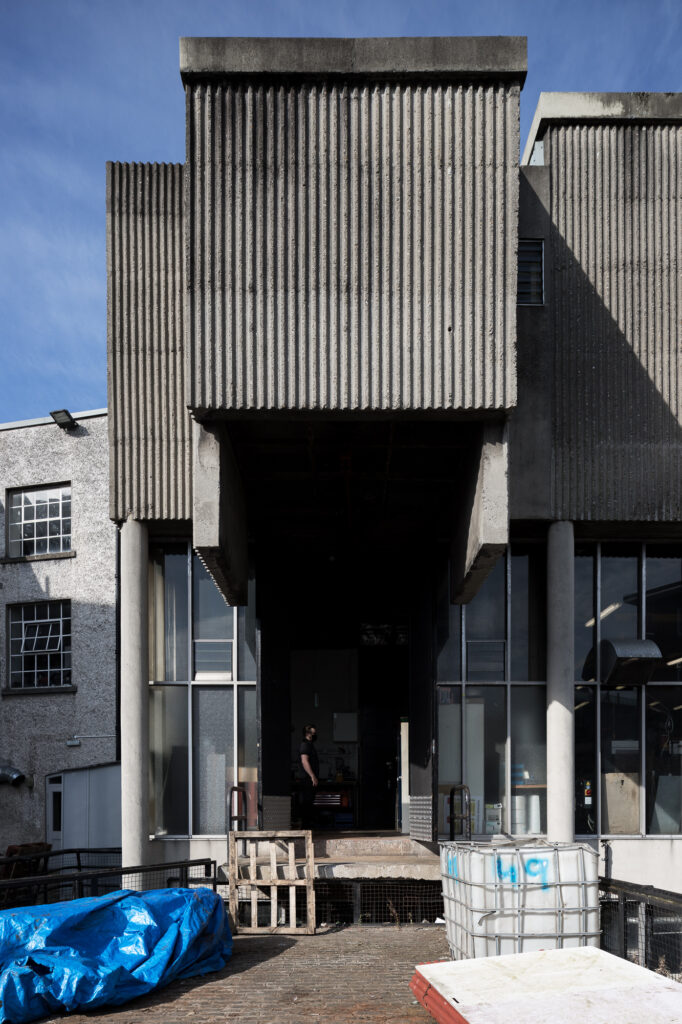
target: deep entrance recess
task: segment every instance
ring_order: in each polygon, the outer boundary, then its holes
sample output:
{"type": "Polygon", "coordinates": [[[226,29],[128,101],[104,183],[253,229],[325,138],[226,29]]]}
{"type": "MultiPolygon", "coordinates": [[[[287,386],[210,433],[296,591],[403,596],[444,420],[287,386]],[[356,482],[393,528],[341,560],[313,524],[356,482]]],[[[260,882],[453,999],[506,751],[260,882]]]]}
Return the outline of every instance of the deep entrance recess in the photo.
{"type": "Polygon", "coordinates": [[[408,767],[400,764],[401,722],[409,720],[409,729],[423,727],[431,713],[428,699],[414,699],[430,678],[427,648],[415,659],[414,622],[421,602],[428,601],[433,569],[449,547],[459,511],[458,500],[478,434],[477,425],[441,421],[272,419],[230,421],[228,429],[245,486],[249,533],[256,563],[257,613],[261,628],[261,687],[262,787],[264,795],[293,795],[293,821],[297,819],[300,770],[298,753],[303,724],[313,722],[317,726],[321,784],[315,810],[315,827],[325,830],[394,829],[400,826],[399,774],[408,767]]]}

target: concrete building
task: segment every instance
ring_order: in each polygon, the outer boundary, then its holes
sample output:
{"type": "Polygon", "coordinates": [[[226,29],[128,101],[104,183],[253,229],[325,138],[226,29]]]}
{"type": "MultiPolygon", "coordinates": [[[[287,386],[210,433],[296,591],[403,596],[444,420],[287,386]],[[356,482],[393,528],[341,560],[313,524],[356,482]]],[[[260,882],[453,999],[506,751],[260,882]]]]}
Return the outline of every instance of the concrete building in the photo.
{"type": "Polygon", "coordinates": [[[179,50],[187,113],[187,155],[184,165],[109,164],[107,192],[111,516],[121,527],[122,809],[124,862],[208,853],[223,860],[231,786],[245,789],[250,823],[285,828],[296,818],[298,743],[304,722],[317,724],[322,783],[317,812],[321,828],[401,829],[423,843],[447,834],[449,789],[462,781],[471,789],[473,830],[602,842],[604,871],[669,888],[680,864],[682,771],[680,418],[681,96],[543,96],[519,169],[519,98],[526,72],[525,38],[389,40],[183,39],[179,50]]]}
{"type": "Polygon", "coordinates": [[[76,413],[71,427],[61,427],[51,418],[0,425],[0,782],[0,853],[10,844],[49,840],[54,848],[119,845],[120,841],[120,768],[118,764],[117,649],[117,531],[108,518],[108,443],[106,411],[76,413]]]}

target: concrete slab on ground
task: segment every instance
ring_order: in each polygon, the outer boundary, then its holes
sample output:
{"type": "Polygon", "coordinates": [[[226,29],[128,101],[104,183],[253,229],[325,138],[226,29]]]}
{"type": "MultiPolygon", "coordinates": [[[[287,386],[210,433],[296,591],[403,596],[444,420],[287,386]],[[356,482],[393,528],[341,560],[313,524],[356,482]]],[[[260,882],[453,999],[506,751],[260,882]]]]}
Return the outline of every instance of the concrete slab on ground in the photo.
{"type": "MultiPolygon", "coordinates": [[[[428,1012],[419,1004],[408,987],[416,964],[449,957],[444,926],[352,926],[314,936],[235,936],[233,958],[223,971],[171,984],[167,988],[123,1006],[82,1015],[69,1015],[68,1024],[243,1024],[396,1024],[434,1024],[428,1012]]],[[[47,1019],[43,1024],[64,1024],[65,1016],[47,1019]]]]}

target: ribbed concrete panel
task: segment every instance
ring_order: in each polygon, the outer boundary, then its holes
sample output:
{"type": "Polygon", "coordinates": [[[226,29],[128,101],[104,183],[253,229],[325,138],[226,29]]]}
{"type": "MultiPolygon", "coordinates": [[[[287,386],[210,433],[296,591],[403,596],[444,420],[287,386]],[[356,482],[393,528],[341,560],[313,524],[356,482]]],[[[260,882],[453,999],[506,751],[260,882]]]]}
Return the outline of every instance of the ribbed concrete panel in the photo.
{"type": "Polygon", "coordinates": [[[517,86],[452,84],[236,83],[188,83],[188,156],[185,210],[192,228],[188,240],[188,315],[189,403],[198,410],[410,410],[503,409],[515,405],[515,311],[519,91],[517,86]]]}
{"type": "Polygon", "coordinates": [[[556,357],[554,511],[558,519],[678,521],[682,515],[682,406],[680,388],[682,373],[682,126],[622,123],[551,126],[545,137],[545,152],[551,175],[552,261],[556,357]]]}
{"type": "Polygon", "coordinates": [[[184,254],[181,165],[133,164],[112,163],[107,165],[108,353],[108,382],[110,421],[110,458],[111,516],[115,519],[191,519],[191,443],[190,420],[186,407],[183,343],[184,254]]]}

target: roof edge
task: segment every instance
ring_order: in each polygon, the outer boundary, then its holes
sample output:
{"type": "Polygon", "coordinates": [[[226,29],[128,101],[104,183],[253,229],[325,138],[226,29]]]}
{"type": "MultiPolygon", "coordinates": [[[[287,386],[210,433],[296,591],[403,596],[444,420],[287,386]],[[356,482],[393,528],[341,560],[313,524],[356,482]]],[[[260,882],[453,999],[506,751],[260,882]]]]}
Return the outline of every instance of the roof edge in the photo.
{"type": "Polygon", "coordinates": [[[521,161],[521,165],[528,165],[534,145],[548,123],[560,121],[667,121],[682,121],[682,92],[585,93],[575,92],[541,92],[521,161]]]}
{"type": "MultiPolygon", "coordinates": [[[[50,416],[33,419],[0,423],[0,431],[5,431],[36,426],[48,425],[57,426],[54,420],[50,416]]],[[[75,412],[71,413],[74,419],[79,420],[106,416],[108,412],[107,408],[75,412]]]]}
{"type": "Polygon", "coordinates": [[[398,78],[421,77],[460,77],[508,79],[523,83],[527,70],[527,38],[523,36],[435,37],[360,38],[181,37],[180,42],[180,69],[183,82],[205,77],[284,76],[398,78]]]}

